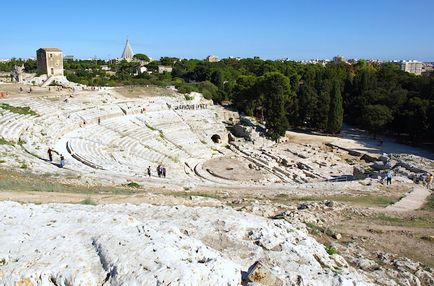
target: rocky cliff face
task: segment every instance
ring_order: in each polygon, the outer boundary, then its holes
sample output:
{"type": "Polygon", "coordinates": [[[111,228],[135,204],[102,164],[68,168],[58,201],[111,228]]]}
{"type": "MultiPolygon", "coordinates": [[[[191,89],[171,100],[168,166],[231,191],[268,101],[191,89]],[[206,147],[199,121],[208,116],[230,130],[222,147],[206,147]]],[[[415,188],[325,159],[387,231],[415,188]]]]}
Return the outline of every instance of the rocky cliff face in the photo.
{"type": "Polygon", "coordinates": [[[370,285],[369,279],[354,271],[341,256],[327,254],[323,246],[310,237],[303,228],[297,229],[285,220],[271,220],[227,208],[173,207],[145,205],[104,205],[94,206],[61,204],[25,205],[13,202],[2,202],[0,220],[0,285],[238,285],[247,284],[256,277],[262,285],[370,285]],[[258,267],[257,260],[263,268],[261,273],[251,273],[258,267]],[[269,276],[261,278],[259,274],[269,276]]]}

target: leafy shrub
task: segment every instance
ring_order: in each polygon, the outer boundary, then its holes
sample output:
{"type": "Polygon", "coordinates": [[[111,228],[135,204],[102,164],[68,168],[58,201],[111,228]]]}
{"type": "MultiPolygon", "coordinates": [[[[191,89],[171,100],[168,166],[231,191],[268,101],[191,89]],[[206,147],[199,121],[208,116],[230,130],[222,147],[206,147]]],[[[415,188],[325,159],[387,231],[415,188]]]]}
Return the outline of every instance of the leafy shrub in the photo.
{"type": "Polygon", "coordinates": [[[89,197],[85,199],[80,202],[81,204],[88,205],[96,205],[98,204],[89,197]]]}
{"type": "Polygon", "coordinates": [[[330,255],[337,254],[338,252],[336,248],[334,246],[328,245],[329,246],[325,246],[325,248],[326,252],[330,255]]]}
{"type": "Polygon", "coordinates": [[[132,188],[140,188],[140,185],[138,183],[134,182],[129,182],[129,183],[125,185],[132,188]]]}

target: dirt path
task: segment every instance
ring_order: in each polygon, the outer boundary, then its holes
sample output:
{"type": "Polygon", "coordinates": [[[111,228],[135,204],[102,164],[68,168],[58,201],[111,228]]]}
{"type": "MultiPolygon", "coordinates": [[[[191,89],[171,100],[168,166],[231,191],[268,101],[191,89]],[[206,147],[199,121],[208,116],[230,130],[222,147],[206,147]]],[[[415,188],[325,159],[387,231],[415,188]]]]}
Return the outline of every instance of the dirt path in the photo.
{"type": "Polygon", "coordinates": [[[212,198],[196,196],[188,196],[178,197],[170,195],[151,193],[142,193],[122,195],[123,194],[95,194],[67,193],[57,192],[54,194],[51,192],[42,192],[28,191],[24,192],[8,191],[0,191],[0,201],[14,201],[24,203],[34,203],[38,204],[53,203],[66,203],[97,204],[121,204],[125,203],[138,204],[145,203],[157,205],[175,205],[198,206],[207,206],[214,207],[223,205],[220,201],[212,198]]]}
{"type": "Polygon", "coordinates": [[[400,211],[398,212],[416,210],[422,207],[430,194],[429,190],[423,187],[418,186],[414,186],[412,191],[410,192],[404,197],[400,200],[394,204],[387,207],[386,208],[387,211],[400,211]]]}

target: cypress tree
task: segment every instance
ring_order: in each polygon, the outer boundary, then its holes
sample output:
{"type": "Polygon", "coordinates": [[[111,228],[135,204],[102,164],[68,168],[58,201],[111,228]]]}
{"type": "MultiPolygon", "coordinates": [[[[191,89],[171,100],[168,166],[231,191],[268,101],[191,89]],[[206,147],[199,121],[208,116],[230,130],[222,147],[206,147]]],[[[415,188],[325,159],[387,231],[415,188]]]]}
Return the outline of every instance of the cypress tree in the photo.
{"type": "Polygon", "coordinates": [[[329,110],[327,128],[327,132],[332,133],[334,134],[339,132],[341,130],[343,121],[343,107],[341,91],[339,82],[335,79],[330,97],[330,106],[329,110]]]}
{"type": "Polygon", "coordinates": [[[272,72],[264,75],[259,83],[259,88],[264,98],[264,114],[266,122],[267,133],[273,140],[277,140],[280,137],[285,135],[285,133],[289,126],[285,107],[288,102],[290,102],[290,86],[289,79],[282,74],[277,72],[272,72]]]}

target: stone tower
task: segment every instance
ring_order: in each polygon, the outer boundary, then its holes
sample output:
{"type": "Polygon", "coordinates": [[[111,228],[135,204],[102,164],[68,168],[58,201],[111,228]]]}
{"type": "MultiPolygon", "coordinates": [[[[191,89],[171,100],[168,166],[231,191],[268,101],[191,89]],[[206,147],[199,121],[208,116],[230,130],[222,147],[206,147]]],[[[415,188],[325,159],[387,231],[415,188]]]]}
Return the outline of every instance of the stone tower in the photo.
{"type": "Polygon", "coordinates": [[[57,48],[41,48],[37,50],[37,68],[38,72],[42,74],[46,74],[49,76],[64,76],[63,67],[63,54],[61,50],[57,48]]]}

